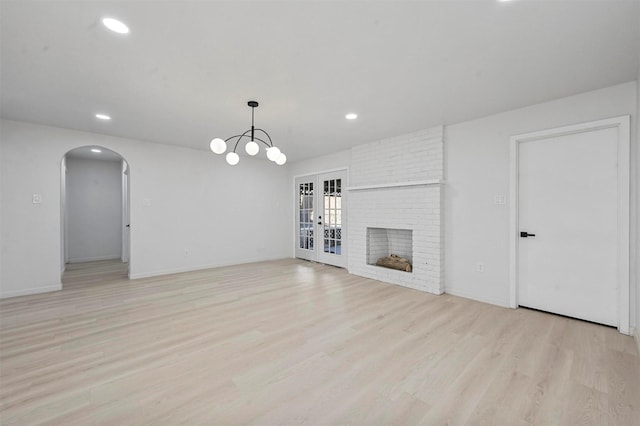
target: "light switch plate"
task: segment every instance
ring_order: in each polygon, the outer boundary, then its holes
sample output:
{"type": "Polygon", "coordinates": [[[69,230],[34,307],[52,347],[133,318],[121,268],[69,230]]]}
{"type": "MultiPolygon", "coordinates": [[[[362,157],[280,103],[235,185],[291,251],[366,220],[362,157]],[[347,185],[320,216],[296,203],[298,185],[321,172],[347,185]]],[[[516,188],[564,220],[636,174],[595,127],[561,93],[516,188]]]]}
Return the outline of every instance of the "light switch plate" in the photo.
{"type": "Polygon", "coordinates": [[[504,205],[506,202],[506,197],[503,195],[498,195],[494,196],[494,204],[499,205],[504,205]]]}
{"type": "Polygon", "coordinates": [[[32,203],[35,204],[40,204],[42,201],[42,195],[40,194],[33,194],[32,197],[32,203]]]}

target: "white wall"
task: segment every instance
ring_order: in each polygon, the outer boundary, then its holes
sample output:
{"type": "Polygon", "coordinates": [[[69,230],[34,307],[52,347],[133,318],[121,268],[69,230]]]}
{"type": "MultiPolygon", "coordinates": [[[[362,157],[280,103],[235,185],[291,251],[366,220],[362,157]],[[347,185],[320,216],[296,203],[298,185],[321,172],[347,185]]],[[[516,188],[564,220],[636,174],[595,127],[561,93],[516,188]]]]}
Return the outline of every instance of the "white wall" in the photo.
{"type": "Polygon", "coordinates": [[[331,170],[348,168],[351,163],[351,149],[350,149],[306,160],[292,162],[289,166],[291,184],[290,187],[292,193],[294,189],[293,177],[298,176],[331,170]]]}
{"type": "Polygon", "coordinates": [[[131,254],[130,273],[133,278],[158,274],[287,257],[291,256],[292,199],[290,175],[287,166],[279,167],[268,161],[243,157],[238,167],[228,166],[223,157],[209,152],[24,123],[2,120],[1,124],[0,147],[2,151],[2,285],[0,295],[6,297],[60,288],[60,162],[69,150],[82,146],[102,146],[120,154],[130,164],[131,230],[131,254]],[[43,194],[43,203],[37,205],[31,203],[31,193],[43,194]]]}
{"type": "Polygon", "coordinates": [[[68,230],[69,263],[121,258],[122,248],[122,168],[121,161],[103,161],[80,158],[67,157],[66,162],[67,167],[66,190],[68,230]]]}
{"type": "MultiPolygon", "coordinates": [[[[445,196],[445,284],[446,292],[508,307],[509,251],[509,227],[508,204],[494,205],[494,195],[509,195],[509,137],[513,135],[628,114],[640,118],[640,89],[635,81],[466,122],[445,126],[445,183],[443,187],[445,196]],[[485,262],[485,273],[476,272],[477,261],[485,262]]],[[[640,208],[640,186],[638,182],[640,158],[638,136],[632,126],[631,197],[631,322],[640,327],[640,312],[636,313],[636,306],[640,306],[640,277],[638,273],[638,259],[640,251],[640,218],[637,213],[640,208]]],[[[299,175],[339,167],[351,167],[351,151],[347,150],[341,152],[291,164],[291,175],[299,175]]]]}
{"type": "MultiPolygon", "coordinates": [[[[509,137],[513,135],[617,116],[636,114],[636,83],[632,82],[540,104],[446,127],[445,150],[446,195],[445,214],[445,236],[446,292],[506,306],[509,300],[509,221],[508,204],[496,205],[493,201],[495,195],[509,195],[509,137]],[[475,271],[476,262],[485,262],[485,273],[475,271]]],[[[638,188],[637,179],[632,185],[632,205],[636,206],[638,188]]],[[[632,308],[632,319],[635,314],[636,289],[634,284],[631,289],[632,308]]],[[[636,207],[632,212],[632,222],[636,221],[636,207]]],[[[634,133],[632,140],[637,140],[634,133]]],[[[634,171],[638,164],[633,164],[634,171]]]]}
{"type": "MultiPolygon", "coordinates": [[[[2,266],[3,262],[3,256],[5,244],[5,237],[3,231],[3,218],[2,206],[4,205],[3,196],[2,186],[3,176],[3,151],[1,141],[0,144],[0,289],[2,289],[2,282],[3,270],[2,266]]],[[[2,138],[2,132],[3,130],[0,122],[0,142],[2,138]]]]}
{"type": "MultiPolygon", "coordinates": [[[[636,217],[635,225],[636,223],[635,233],[632,233],[631,243],[633,248],[633,240],[634,234],[636,239],[636,249],[635,254],[632,249],[632,272],[631,279],[635,274],[636,290],[636,337],[639,349],[640,347],[640,260],[638,260],[640,257],[640,67],[636,86],[637,90],[636,97],[636,132],[635,147],[632,142],[632,157],[636,159],[635,166],[632,170],[632,194],[634,183],[636,187],[635,195],[636,217]],[[635,148],[635,157],[633,154],[635,148]]],[[[633,220],[630,227],[633,231],[633,220]]]]}

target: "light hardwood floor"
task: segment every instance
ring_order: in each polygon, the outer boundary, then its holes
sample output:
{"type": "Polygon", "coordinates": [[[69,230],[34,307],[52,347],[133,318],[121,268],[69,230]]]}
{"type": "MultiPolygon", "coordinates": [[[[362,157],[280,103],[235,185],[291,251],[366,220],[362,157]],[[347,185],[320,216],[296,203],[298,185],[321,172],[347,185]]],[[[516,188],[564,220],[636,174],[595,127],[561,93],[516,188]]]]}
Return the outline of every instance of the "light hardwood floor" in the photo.
{"type": "Polygon", "coordinates": [[[633,340],[610,328],[534,311],[506,309],[448,295],[436,296],[355,276],[332,267],[295,260],[281,260],[129,281],[122,265],[111,261],[69,266],[62,291],[0,301],[0,424],[93,424],[405,424],[574,425],[640,425],[640,363],[633,340]]]}

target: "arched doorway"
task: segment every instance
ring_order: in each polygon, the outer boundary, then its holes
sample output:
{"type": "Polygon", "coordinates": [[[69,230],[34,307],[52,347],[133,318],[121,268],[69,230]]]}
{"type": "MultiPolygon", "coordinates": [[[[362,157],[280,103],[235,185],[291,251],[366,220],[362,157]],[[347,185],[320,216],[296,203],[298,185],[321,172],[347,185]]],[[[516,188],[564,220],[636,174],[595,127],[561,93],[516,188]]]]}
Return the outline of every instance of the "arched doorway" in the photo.
{"type": "Polygon", "coordinates": [[[87,274],[92,274],[95,283],[128,277],[129,271],[130,244],[129,221],[129,167],[127,161],[118,153],[102,146],[85,146],[70,150],[63,157],[61,163],[61,270],[63,274],[63,287],[73,281],[70,277],[80,274],[86,278],[87,274]]]}

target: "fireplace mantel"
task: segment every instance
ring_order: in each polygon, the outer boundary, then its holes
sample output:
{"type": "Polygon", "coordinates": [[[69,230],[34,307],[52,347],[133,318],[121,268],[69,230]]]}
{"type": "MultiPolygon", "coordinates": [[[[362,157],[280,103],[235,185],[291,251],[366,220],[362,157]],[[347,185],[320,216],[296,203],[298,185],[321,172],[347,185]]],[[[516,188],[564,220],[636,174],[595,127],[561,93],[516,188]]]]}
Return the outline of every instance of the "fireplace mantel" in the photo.
{"type": "Polygon", "coordinates": [[[344,188],[348,191],[358,191],[376,189],[394,188],[401,187],[419,186],[434,185],[442,184],[444,182],[440,179],[428,179],[430,180],[409,181],[378,184],[355,186],[344,188]]]}

